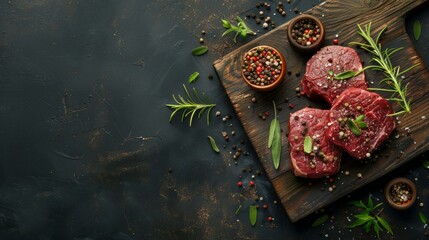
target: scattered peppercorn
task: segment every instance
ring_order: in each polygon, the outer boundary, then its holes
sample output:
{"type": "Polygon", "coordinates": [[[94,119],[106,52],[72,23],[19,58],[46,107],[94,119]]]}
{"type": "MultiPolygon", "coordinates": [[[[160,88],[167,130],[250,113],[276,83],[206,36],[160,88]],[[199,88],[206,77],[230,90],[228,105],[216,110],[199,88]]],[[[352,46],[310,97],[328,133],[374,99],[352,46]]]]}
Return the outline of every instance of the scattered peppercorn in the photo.
{"type": "Polygon", "coordinates": [[[272,222],[274,219],[270,216],[266,219],[270,222],[272,222]]]}
{"type": "Polygon", "coordinates": [[[238,187],[242,187],[242,181],[239,181],[237,184],[238,187]]]}
{"type": "Polygon", "coordinates": [[[338,45],[339,43],[339,41],[336,37],[334,40],[333,38],[333,43],[334,45],[338,45]]]}
{"type": "Polygon", "coordinates": [[[254,97],[250,100],[254,103],[258,102],[257,101],[255,97],[254,97]]]}
{"type": "Polygon", "coordinates": [[[255,185],[254,181],[250,181],[249,184],[251,187],[254,187],[255,185]]]}
{"type": "Polygon", "coordinates": [[[208,79],[213,79],[213,75],[211,74],[209,74],[208,77],[208,79]]]}

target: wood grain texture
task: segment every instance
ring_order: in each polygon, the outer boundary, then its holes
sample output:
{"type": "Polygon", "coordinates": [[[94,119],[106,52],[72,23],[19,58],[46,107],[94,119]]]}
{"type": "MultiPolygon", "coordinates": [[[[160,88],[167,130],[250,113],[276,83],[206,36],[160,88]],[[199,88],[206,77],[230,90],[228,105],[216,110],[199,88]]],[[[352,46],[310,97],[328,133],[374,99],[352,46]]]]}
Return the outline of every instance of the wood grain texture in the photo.
{"type": "MultiPolygon", "coordinates": [[[[306,12],[319,18],[324,22],[326,30],[325,45],[329,45],[336,34],[340,34],[340,44],[345,45],[352,41],[363,41],[356,32],[357,24],[365,25],[371,21],[374,34],[388,24],[388,28],[381,40],[383,48],[404,47],[402,51],[393,56],[392,61],[394,65],[399,65],[404,69],[414,64],[420,65],[405,75],[404,83],[410,82],[409,91],[412,97],[412,114],[405,115],[398,118],[399,123],[396,130],[392,135],[388,143],[376,152],[377,158],[362,162],[349,158],[342,159],[341,171],[350,171],[349,177],[340,172],[335,177],[336,190],[331,193],[326,189],[330,186],[325,179],[315,181],[295,177],[290,170],[289,148],[286,135],[282,135],[282,152],[280,168],[275,170],[272,163],[270,150],[267,146],[269,124],[272,118],[263,121],[258,117],[258,113],[268,111],[272,112],[273,99],[283,110],[278,113],[282,130],[287,133],[289,114],[306,106],[328,109],[327,105],[322,102],[296,96],[295,88],[300,87],[301,78],[305,71],[305,65],[310,56],[305,56],[294,51],[289,44],[286,36],[288,23],[282,25],[268,33],[241,47],[215,62],[214,67],[247,134],[290,219],[294,222],[306,216],[316,210],[395,169],[419,154],[429,149],[429,87],[429,73],[420,57],[413,47],[411,41],[405,31],[404,16],[410,11],[426,2],[426,0],[377,0],[328,0],[306,12]],[[241,58],[245,52],[254,47],[262,44],[275,47],[285,56],[287,68],[292,74],[288,75],[282,85],[270,92],[256,92],[246,85],[240,74],[241,58]],[[251,102],[252,97],[257,97],[257,105],[251,102]],[[362,180],[356,177],[357,172],[363,174],[362,180]],[[288,104],[293,104],[294,108],[290,109],[288,104]]],[[[366,71],[366,76],[370,86],[378,86],[378,82],[384,77],[380,72],[366,71]]],[[[371,55],[357,48],[357,50],[365,64],[370,60],[371,55]]],[[[395,111],[400,109],[397,105],[393,104],[395,111]]]]}

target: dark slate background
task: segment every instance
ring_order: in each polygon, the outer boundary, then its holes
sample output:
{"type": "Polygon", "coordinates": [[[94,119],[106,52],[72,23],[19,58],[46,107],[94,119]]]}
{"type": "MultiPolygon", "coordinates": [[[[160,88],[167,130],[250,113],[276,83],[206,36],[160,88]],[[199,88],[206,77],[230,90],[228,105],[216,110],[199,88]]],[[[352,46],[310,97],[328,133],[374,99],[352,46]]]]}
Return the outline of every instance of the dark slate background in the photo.
{"type": "MultiPolygon", "coordinates": [[[[419,200],[412,208],[404,212],[393,210],[385,204],[381,215],[392,225],[395,237],[382,232],[382,238],[409,239],[426,239],[428,231],[418,218],[418,211],[429,215],[428,170],[423,168],[422,162],[429,159],[425,153],[407,165],[296,223],[291,223],[279,203],[271,185],[264,174],[255,177],[256,187],[239,189],[236,185],[240,175],[246,184],[261,166],[212,67],[213,61],[254,38],[232,42],[232,36],[221,37],[223,30],[219,19],[259,13],[255,5],[260,1],[238,0],[156,0],[152,1],[76,0],[55,1],[51,0],[2,0],[0,7],[0,239],[258,239],[367,239],[375,237],[373,233],[365,234],[363,229],[347,229],[357,210],[348,204],[351,200],[366,200],[370,194],[376,202],[383,202],[381,190],[390,179],[400,176],[408,177],[417,183],[419,200]],[[164,106],[172,101],[172,94],[183,94],[182,84],[187,84],[187,77],[196,70],[201,74],[194,86],[212,99],[217,105],[213,112],[209,128],[204,121],[196,120],[191,128],[176,118],[169,125],[168,120],[171,111],[164,106]],[[268,210],[260,209],[256,226],[249,225],[248,210],[249,204],[268,204],[268,210]],[[211,49],[206,56],[195,57],[190,54],[191,50],[199,45],[200,36],[211,49]],[[237,166],[232,159],[233,144],[249,152],[249,156],[241,156],[237,166]],[[213,135],[221,147],[221,154],[214,154],[207,140],[206,135],[213,135]],[[325,213],[331,217],[323,226],[310,227],[314,220],[325,213]],[[224,148],[220,131],[236,132],[224,148]],[[213,116],[215,111],[220,111],[222,116],[230,114],[232,119],[224,123],[221,118],[213,116]],[[266,221],[268,216],[275,217],[273,222],[266,221]]],[[[408,30],[416,18],[423,24],[422,38],[414,43],[422,56],[428,64],[429,16],[427,6],[411,14],[407,22],[408,30]]],[[[304,11],[321,2],[293,0],[290,5],[285,2],[287,17],[273,15],[277,1],[268,1],[272,9],[266,13],[279,25],[295,16],[294,10],[304,11]]],[[[251,19],[246,21],[260,35],[268,32],[251,19]]]]}

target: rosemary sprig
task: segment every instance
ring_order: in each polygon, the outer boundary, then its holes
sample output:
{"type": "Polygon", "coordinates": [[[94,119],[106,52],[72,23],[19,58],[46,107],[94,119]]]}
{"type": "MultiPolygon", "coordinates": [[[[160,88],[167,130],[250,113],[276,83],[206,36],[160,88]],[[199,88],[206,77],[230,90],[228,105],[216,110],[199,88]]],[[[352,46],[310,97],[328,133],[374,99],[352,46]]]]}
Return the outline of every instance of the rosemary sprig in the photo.
{"type": "Polygon", "coordinates": [[[361,201],[354,201],[350,203],[355,206],[364,210],[359,214],[353,216],[357,219],[349,225],[349,228],[354,228],[360,226],[364,226],[367,233],[371,230],[371,226],[379,239],[380,237],[380,231],[385,230],[393,236],[393,232],[388,222],[384,218],[380,217],[381,212],[382,214],[383,209],[382,209],[376,213],[375,212],[376,209],[383,205],[383,203],[378,203],[375,206],[371,197],[369,197],[366,205],[361,201]]]}
{"type": "Polygon", "coordinates": [[[417,66],[416,64],[402,71],[401,70],[400,66],[393,66],[389,56],[401,50],[403,48],[387,48],[383,50],[381,45],[379,42],[382,33],[386,30],[387,26],[380,31],[375,39],[371,37],[371,22],[362,28],[358,23],[358,34],[362,36],[367,43],[355,42],[351,42],[350,45],[356,45],[373,54],[374,56],[371,61],[375,62],[377,64],[368,66],[370,69],[383,72],[386,77],[380,83],[387,83],[392,89],[378,88],[369,88],[369,90],[376,91],[392,92],[392,96],[388,100],[394,101],[403,109],[400,111],[390,115],[393,116],[412,112],[411,111],[411,100],[407,98],[407,93],[408,83],[404,85],[400,76],[417,66]]]}
{"type": "MultiPolygon", "coordinates": [[[[201,99],[194,87],[193,90],[196,100],[194,100],[184,84],[183,87],[188,98],[188,99],[183,98],[180,94],[177,98],[173,93],[173,99],[178,104],[166,104],[166,106],[175,110],[171,114],[169,119],[170,123],[174,116],[178,111],[183,110],[182,115],[181,121],[183,122],[185,118],[189,116],[189,124],[190,128],[195,114],[199,111],[198,116],[199,119],[202,114],[207,108],[207,125],[209,125],[210,112],[212,108],[216,106],[216,104],[210,103],[201,99]]],[[[205,96],[204,93],[201,95],[205,96]]]]}
{"type": "Polygon", "coordinates": [[[236,32],[234,39],[234,42],[236,42],[236,39],[239,34],[244,40],[248,34],[256,35],[256,33],[249,28],[241,18],[237,16],[236,19],[237,23],[237,27],[232,24],[226,19],[222,19],[222,24],[225,29],[227,29],[222,35],[222,37],[232,32],[236,32]]]}

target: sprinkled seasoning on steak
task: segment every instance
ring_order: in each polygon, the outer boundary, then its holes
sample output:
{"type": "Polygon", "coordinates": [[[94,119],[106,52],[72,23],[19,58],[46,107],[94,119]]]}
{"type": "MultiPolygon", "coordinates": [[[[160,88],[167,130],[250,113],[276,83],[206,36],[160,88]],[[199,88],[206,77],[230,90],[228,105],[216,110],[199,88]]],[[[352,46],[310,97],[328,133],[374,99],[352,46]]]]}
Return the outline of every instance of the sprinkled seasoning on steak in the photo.
{"type": "Polygon", "coordinates": [[[344,91],[333,104],[329,114],[330,120],[329,127],[327,133],[331,142],[341,147],[345,150],[353,157],[359,159],[370,157],[372,152],[385,141],[395,128],[395,119],[387,115],[394,113],[386,99],[375,93],[369,92],[365,90],[356,88],[351,88],[344,91]],[[355,120],[363,114],[363,122],[368,126],[360,128],[360,136],[353,133],[347,123],[347,119],[351,120],[355,120]]]}
{"type": "Polygon", "coordinates": [[[312,57],[308,62],[306,68],[306,72],[302,80],[302,87],[304,92],[308,97],[313,98],[323,97],[331,106],[334,100],[346,89],[351,87],[367,89],[367,85],[365,80],[365,76],[363,72],[355,77],[343,80],[339,80],[333,79],[333,75],[335,75],[350,70],[357,72],[362,69],[361,59],[353,48],[338,46],[328,46],[323,48],[314,55],[312,57]]]}
{"type": "Polygon", "coordinates": [[[309,108],[305,108],[290,115],[289,124],[289,132],[288,139],[290,147],[291,166],[294,171],[295,176],[310,178],[319,178],[325,176],[334,174],[339,172],[341,155],[342,150],[330,142],[328,137],[325,133],[327,129],[329,120],[329,110],[324,110],[309,108]],[[306,136],[312,137],[312,152],[309,154],[304,152],[304,140],[306,136]]]}

